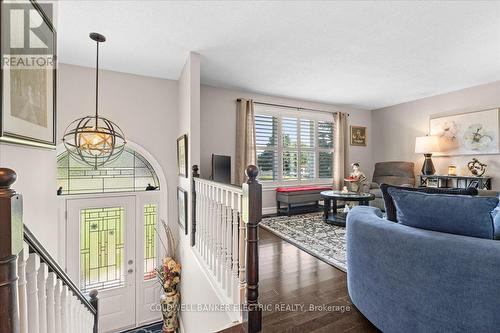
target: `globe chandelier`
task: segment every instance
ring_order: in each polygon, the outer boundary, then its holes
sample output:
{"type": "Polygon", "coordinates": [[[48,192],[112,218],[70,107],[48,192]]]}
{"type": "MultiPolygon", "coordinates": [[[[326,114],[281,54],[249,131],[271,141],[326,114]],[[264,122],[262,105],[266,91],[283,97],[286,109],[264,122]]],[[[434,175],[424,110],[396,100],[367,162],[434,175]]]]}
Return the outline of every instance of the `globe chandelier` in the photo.
{"type": "Polygon", "coordinates": [[[106,37],[98,33],[90,33],[89,37],[96,42],[97,46],[96,67],[96,90],[95,115],[87,116],[74,120],[66,129],[63,138],[64,145],[69,154],[96,169],[101,166],[118,158],[124,149],[126,142],[123,132],[117,125],[110,120],[99,115],[98,101],[99,93],[99,44],[106,41],[106,37]]]}

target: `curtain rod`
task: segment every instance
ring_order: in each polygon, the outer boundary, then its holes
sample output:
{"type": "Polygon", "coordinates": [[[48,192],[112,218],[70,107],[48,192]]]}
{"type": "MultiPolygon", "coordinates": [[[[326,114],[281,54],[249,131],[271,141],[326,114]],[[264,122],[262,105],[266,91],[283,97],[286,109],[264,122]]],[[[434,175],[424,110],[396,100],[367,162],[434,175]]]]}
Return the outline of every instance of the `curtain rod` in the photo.
{"type": "MultiPolygon", "coordinates": [[[[271,103],[261,102],[254,101],[255,105],[256,104],[279,107],[292,108],[300,110],[315,111],[317,112],[332,113],[332,114],[338,112],[336,111],[328,111],[316,109],[293,106],[288,105],[271,103]]],[[[239,98],[238,97],[237,102],[239,102],[243,99],[239,98]]],[[[348,117],[349,115],[349,113],[345,113],[347,114],[348,117]]]]}

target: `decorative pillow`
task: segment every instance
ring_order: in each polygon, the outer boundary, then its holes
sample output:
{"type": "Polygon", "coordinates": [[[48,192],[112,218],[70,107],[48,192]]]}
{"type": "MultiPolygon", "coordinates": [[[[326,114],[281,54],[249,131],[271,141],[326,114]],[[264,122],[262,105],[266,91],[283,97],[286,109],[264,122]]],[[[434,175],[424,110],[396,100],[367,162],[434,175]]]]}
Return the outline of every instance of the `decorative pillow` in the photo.
{"type": "Polygon", "coordinates": [[[479,238],[494,239],[495,237],[494,223],[492,214],[500,201],[497,197],[466,196],[460,195],[430,194],[419,192],[413,192],[402,189],[390,188],[387,190],[392,197],[397,211],[397,217],[398,223],[409,226],[423,229],[479,238]]]}
{"type": "Polygon", "coordinates": [[[385,205],[386,214],[389,221],[398,222],[397,218],[396,209],[392,198],[388,191],[389,188],[404,189],[402,190],[409,191],[421,192],[425,193],[434,194],[467,195],[474,196],[478,195],[478,190],[475,188],[444,188],[422,187],[418,188],[398,186],[391,185],[385,184],[381,184],[380,187],[385,205]]]}
{"type": "Polygon", "coordinates": [[[499,204],[492,213],[494,228],[494,234],[495,232],[494,239],[496,240],[500,240],[500,204],[499,204]]]}

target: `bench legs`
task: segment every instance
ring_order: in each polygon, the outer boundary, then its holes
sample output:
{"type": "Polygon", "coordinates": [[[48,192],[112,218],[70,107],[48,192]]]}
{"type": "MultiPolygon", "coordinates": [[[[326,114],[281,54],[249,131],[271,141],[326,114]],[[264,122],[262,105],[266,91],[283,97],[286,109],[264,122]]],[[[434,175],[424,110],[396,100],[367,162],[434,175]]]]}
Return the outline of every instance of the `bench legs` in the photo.
{"type": "MultiPolygon", "coordinates": [[[[286,205],[286,214],[284,211],[285,209],[282,210],[281,205],[282,201],[278,200],[276,200],[276,216],[280,216],[285,215],[290,217],[293,212],[292,203],[282,202],[286,205]]],[[[310,207],[314,209],[311,211],[319,211],[319,201],[317,200],[315,201],[308,201],[308,207],[310,207]]],[[[305,212],[307,211],[302,211],[305,212]]]]}

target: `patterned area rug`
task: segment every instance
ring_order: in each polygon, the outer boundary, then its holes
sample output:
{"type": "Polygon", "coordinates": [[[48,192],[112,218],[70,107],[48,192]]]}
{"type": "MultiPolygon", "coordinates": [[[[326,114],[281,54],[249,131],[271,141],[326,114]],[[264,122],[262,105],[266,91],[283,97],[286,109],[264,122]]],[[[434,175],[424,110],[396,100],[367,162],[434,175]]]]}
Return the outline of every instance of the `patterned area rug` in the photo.
{"type": "Polygon", "coordinates": [[[347,271],[346,258],[346,228],[335,226],[323,222],[322,217],[322,213],[311,213],[307,214],[294,215],[290,217],[284,216],[272,217],[264,218],[260,224],[260,226],[281,238],[293,244],[314,256],[336,267],[345,272],[347,271]]]}
{"type": "Polygon", "coordinates": [[[137,328],[123,332],[121,333],[162,333],[162,329],[163,323],[161,322],[157,322],[159,323],[155,323],[138,328],[137,328]]]}

